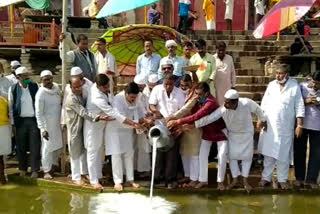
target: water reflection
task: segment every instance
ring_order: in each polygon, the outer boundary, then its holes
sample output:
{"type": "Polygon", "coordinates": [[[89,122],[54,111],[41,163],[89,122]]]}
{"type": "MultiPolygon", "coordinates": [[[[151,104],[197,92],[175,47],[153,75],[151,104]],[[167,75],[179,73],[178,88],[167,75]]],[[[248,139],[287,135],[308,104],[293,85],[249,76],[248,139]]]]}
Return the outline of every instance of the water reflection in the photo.
{"type": "MultiPolygon", "coordinates": [[[[301,194],[293,195],[287,195],[283,194],[277,195],[254,195],[214,196],[210,194],[201,193],[197,194],[182,193],[178,194],[167,194],[161,195],[168,200],[168,201],[178,203],[179,207],[175,214],[241,214],[300,214],[305,213],[307,214],[320,213],[320,196],[316,195],[301,194]]],[[[104,194],[94,194],[70,191],[66,190],[46,189],[41,189],[36,187],[26,186],[8,187],[0,186],[0,213],[11,214],[29,213],[36,214],[82,214],[95,213],[96,208],[111,200],[110,198],[106,198],[104,194]]],[[[130,202],[121,202],[120,205],[124,207],[134,203],[130,202]]],[[[136,204],[138,208],[146,206],[144,204],[136,204]]],[[[131,210],[130,214],[142,213],[131,210]]],[[[111,212],[102,212],[106,214],[111,212]]],[[[113,202],[115,198],[112,196],[113,202]]],[[[144,209],[137,209],[141,211],[144,209]]],[[[157,192],[155,195],[159,195],[157,192]]]]}

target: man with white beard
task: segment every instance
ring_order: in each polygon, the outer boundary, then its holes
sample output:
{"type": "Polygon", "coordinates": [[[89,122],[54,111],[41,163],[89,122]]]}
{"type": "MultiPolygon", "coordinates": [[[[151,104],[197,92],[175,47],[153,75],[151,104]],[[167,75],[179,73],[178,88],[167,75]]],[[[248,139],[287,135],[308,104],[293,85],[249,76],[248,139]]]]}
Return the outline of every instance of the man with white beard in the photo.
{"type": "MultiPolygon", "coordinates": [[[[114,138],[108,139],[108,130],[105,130],[107,124],[112,123],[111,121],[107,122],[103,121],[96,123],[86,120],[84,124],[84,145],[87,151],[87,159],[90,182],[94,189],[101,189],[102,187],[98,180],[102,178],[102,148],[105,138],[107,138],[106,144],[110,143],[115,140],[114,138]]],[[[89,112],[108,116],[110,118],[107,120],[116,120],[129,126],[134,127],[139,126],[134,122],[121,113],[120,113],[112,107],[112,96],[110,92],[109,78],[104,74],[99,74],[96,79],[96,83],[91,87],[86,106],[89,112]]],[[[106,149],[107,153],[109,149],[107,145],[106,149]]]]}
{"type": "MultiPolygon", "coordinates": [[[[254,130],[252,122],[252,113],[256,114],[261,121],[266,121],[265,116],[261,108],[255,102],[250,99],[246,98],[239,98],[239,95],[237,91],[233,89],[229,89],[224,96],[225,100],[224,105],[219,108],[213,112],[209,115],[200,119],[195,122],[195,127],[198,128],[205,126],[221,118],[225,121],[226,127],[228,132],[229,164],[233,180],[230,186],[231,189],[238,183],[238,177],[242,174],[244,187],[248,192],[252,189],[247,180],[251,166],[253,154],[253,138],[254,130]],[[238,161],[242,161],[242,169],[240,172],[238,161]]],[[[261,123],[261,127],[264,126],[265,128],[265,123],[261,123]]]]}
{"type": "Polygon", "coordinates": [[[61,103],[61,93],[59,87],[56,83],[53,83],[53,76],[50,70],[45,70],[40,73],[41,81],[41,86],[38,91],[35,98],[35,112],[37,120],[38,127],[41,132],[42,147],[41,145],[41,157],[42,165],[44,173],[44,179],[52,179],[52,166],[54,165],[58,166],[58,160],[59,156],[62,146],[62,135],[60,127],[61,103]]]}
{"type": "MultiPolygon", "coordinates": [[[[90,80],[85,77],[84,76],[83,72],[80,67],[72,67],[70,73],[70,79],[74,77],[79,78],[82,84],[82,97],[84,100],[84,102],[86,102],[88,95],[90,89],[93,84],[90,80]]],[[[73,93],[72,92],[70,84],[67,84],[65,87],[62,105],[61,114],[61,120],[60,122],[63,129],[63,133],[66,133],[66,128],[65,130],[66,124],[67,115],[66,112],[66,100],[69,94],[73,93]]],[[[83,153],[81,157],[81,175],[88,177],[88,173],[87,160],[86,153],[83,153]]]]}
{"type": "Polygon", "coordinates": [[[141,111],[140,106],[136,101],[137,97],[139,93],[139,88],[137,84],[133,82],[128,84],[125,90],[116,95],[111,105],[121,114],[125,117],[136,122],[126,123],[131,126],[126,126],[118,121],[111,121],[107,123],[106,130],[106,155],[111,155],[112,163],[112,169],[114,184],[115,182],[114,189],[117,191],[122,191],[123,189],[122,183],[124,174],[126,175],[126,180],[128,184],[137,189],[140,186],[134,182],[134,164],[133,131],[137,130],[141,130],[143,127],[139,123],[139,115],[141,115],[141,111]]]}
{"type": "Polygon", "coordinates": [[[264,169],[262,173],[262,178],[259,186],[266,186],[271,180],[274,168],[277,167],[277,176],[281,189],[288,189],[287,181],[288,177],[291,154],[293,146],[294,133],[298,139],[302,135],[303,121],[305,110],[304,103],[299,84],[296,80],[290,79],[288,73],[289,69],[288,65],[281,65],[276,72],[276,80],[270,82],[267,88],[261,104],[262,109],[264,110],[267,118],[268,131],[262,131],[259,140],[259,152],[264,155],[264,169]]]}

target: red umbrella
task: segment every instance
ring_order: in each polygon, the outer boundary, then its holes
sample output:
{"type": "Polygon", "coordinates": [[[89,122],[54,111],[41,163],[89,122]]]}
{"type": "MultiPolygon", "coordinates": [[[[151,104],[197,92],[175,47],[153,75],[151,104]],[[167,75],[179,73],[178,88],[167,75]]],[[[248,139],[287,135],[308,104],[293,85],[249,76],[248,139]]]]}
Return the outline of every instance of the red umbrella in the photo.
{"type": "Polygon", "coordinates": [[[293,24],[306,14],[315,2],[317,0],[282,0],[274,5],[272,9],[268,11],[268,12],[259,23],[258,26],[253,33],[254,37],[260,39],[266,37],[282,30],[293,24]]]}

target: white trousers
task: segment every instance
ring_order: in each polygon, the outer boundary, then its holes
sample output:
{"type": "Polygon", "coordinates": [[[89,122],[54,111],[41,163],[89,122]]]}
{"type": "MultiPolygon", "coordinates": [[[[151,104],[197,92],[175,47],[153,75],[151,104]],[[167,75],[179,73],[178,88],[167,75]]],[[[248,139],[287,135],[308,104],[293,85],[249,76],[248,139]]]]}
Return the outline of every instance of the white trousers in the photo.
{"type": "Polygon", "coordinates": [[[42,148],[41,157],[42,167],[44,172],[47,173],[51,171],[52,167],[52,165],[59,165],[58,160],[59,157],[61,153],[61,149],[56,150],[52,152],[50,152],[46,149],[42,148]]]}
{"type": "Polygon", "coordinates": [[[184,173],[184,175],[185,177],[189,177],[191,181],[197,181],[199,178],[199,156],[181,156],[183,165],[184,173]]]}
{"type": "Polygon", "coordinates": [[[102,168],[103,164],[102,157],[102,144],[99,148],[93,149],[87,149],[87,160],[89,176],[90,180],[90,184],[98,184],[100,179],[102,178],[102,168]]]}
{"type": "Polygon", "coordinates": [[[71,155],[70,158],[71,168],[72,180],[77,181],[81,180],[81,175],[85,175],[88,174],[86,155],[86,152],[83,152],[79,158],[73,158],[71,155]]]}
{"type": "Polygon", "coordinates": [[[262,179],[270,182],[272,177],[272,174],[275,168],[277,168],[277,176],[278,182],[285,182],[288,180],[289,166],[289,161],[287,162],[283,162],[276,159],[268,156],[264,156],[264,168],[262,172],[262,179]]]}
{"type": "Polygon", "coordinates": [[[235,178],[241,175],[246,178],[249,176],[250,168],[251,168],[252,160],[241,160],[241,172],[238,162],[240,160],[229,160],[229,164],[231,172],[233,178],[235,178]]]}
{"type": "Polygon", "coordinates": [[[215,22],[216,21],[210,20],[205,22],[207,23],[206,24],[207,30],[215,30],[216,29],[215,22]]]}
{"type": "Polygon", "coordinates": [[[123,183],[123,176],[125,173],[126,177],[126,181],[133,181],[134,179],[134,152],[132,151],[133,152],[128,152],[120,154],[113,155],[111,156],[112,162],[112,167],[113,179],[115,184],[119,184],[123,183]]]}
{"type": "MultiPolygon", "coordinates": [[[[202,182],[208,182],[208,158],[210,151],[210,150],[212,143],[211,141],[203,140],[201,140],[199,158],[199,181],[202,182]]],[[[223,182],[224,180],[226,170],[227,156],[228,146],[227,141],[219,141],[217,142],[218,152],[218,165],[217,182],[223,182]]]]}

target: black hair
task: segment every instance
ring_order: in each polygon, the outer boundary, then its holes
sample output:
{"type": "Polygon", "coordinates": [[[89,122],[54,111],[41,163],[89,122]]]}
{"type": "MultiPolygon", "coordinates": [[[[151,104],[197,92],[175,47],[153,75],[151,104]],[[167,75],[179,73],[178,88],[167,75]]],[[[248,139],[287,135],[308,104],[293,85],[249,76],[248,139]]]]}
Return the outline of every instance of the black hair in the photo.
{"type": "Polygon", "coordinates": [[[144,45],[146,42],[150,42],[153,46],[153,42],[152,39],[147,38],[144,40],[144,45]]]}
{"type": "Polygon", "coordinates": [[[77,44],[81,43],[79,42],[81,41],[88,40],[88,37],[87,36],[83,34],[79,34],[77,37],[77,44]]]}
{"type": "Polygon", "coordinates": [[[174,81],[175,80],[173,74],[169,73],[168,73],[164,75],[163,80],[169,80],[174,81]]]}
{"type": "Polygon", "coordinates": [[[289,73],[290,69],[290,66],[287,64],[280,64],[278,68],[283,71],[287,73],[289,73]]]}
{"type": "Polygon", "coordinates": [[[99,38],[95,41],[99,42],[103,42],[101,43],[106,44],[106,40],[103,38],[99,38]]]}
{"type": "Polygon", "coordinates": [[[100,86],[104,86],[108,84],[109,83],[109,79],[107,75],[103,74],[98,74],[96,78],[96,83],[98,87],[100,86]]]}
{"type": "Polygon", "coordinates": [[[318,70],[319,71],[315,71],[312,75],[312,79],[315,81],[320,81],[320,71],[318,70]]]}
{"type": "Polygon", "coordinates": [[[184,48],[185,47],[189,47],[193,48],[193,43],[189,41],[185,41],[184,43],[183,41],[182,47],[184,48]]]}
{"type": "Polygon", "coordinates": [[[210,92],[210,88],[208,84],[209,83],[204,82],[200,82],[196,87],[196,89],[200,89],[205,93],[210,92]]]}
{"type": "Polygon", "coordinates": [[[189,74],[185,74],[182,78],[181,80],[187,82],[192,82],[192,79],[190,75],[189,74]]]}
{"type": "Polygon", "coordinates": [[[136,95],[140,92],[139,87],[136,83],[132,82],[130,82],[125,89],[125,93],[130,94],[136,94],[136,95]]]}
{"type": "Polygon", "coordinates": [[[198,39],[195,43],[195,46],[198,48],[207,46],[206,45],[206,41],[202,39],[198,39]]]}
{"type": "Polygon", "coordinates": [[[223,41],[218,41],[216,44],[216,49],[222,48],[226,48],[226,43],[223,41]]]}

